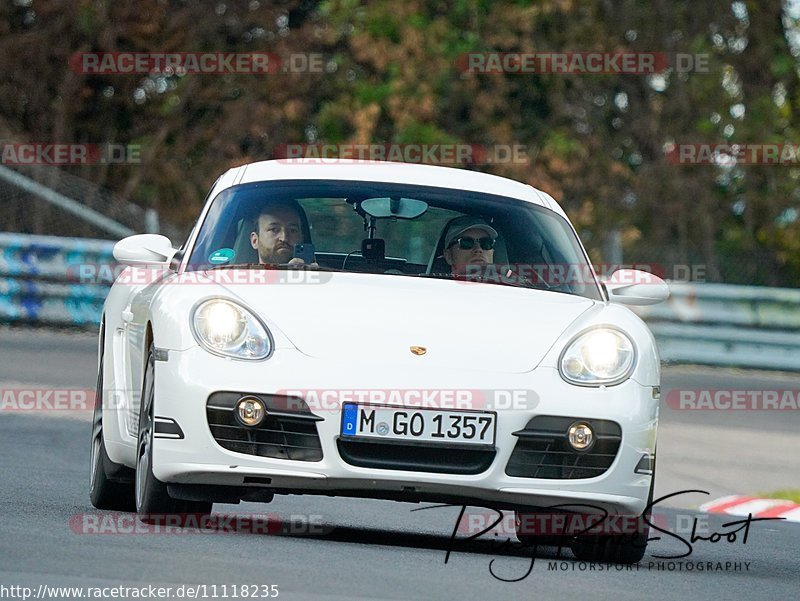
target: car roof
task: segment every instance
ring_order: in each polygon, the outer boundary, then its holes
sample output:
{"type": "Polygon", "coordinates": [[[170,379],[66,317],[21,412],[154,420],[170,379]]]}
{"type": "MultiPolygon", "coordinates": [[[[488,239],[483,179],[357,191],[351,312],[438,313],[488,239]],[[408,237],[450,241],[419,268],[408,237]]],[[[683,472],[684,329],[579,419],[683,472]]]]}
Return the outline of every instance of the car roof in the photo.
{"type": "Polygon", "coordinates": [[[510,179],[466,169],[412,163],[343,159],[327,160],[298,158],[262,161],[246,164],[231,170],[221,177],[215,194],[231,185],[273,180],[324,179],[402,183],[479,192],[505,196],[533,203],[552,210],[569,221],[560,205],[547,194],[529,185],[510,179]]]}

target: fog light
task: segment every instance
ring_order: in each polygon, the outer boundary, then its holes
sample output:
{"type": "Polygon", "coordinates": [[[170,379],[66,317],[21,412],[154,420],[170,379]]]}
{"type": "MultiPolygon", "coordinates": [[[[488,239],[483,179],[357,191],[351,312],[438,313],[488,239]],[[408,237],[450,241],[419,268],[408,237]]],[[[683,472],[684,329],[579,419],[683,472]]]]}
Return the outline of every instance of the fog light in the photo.
{"type": "Polygon", "coordinates": [[[243,397],[237,403],[235,409],[238,420],[244,425],[250,427],[254,427],[260,424],[264,419],[266,412],[264,405],[260,399],[253,397],[243,397]]]}
{"type": "Polygon", "coordinates": [[[594,435],[592,429],[587,423],[577,422],[570,427],[568,433],[568,439],[572,447],[578,451],[586,451],[593,445],[594,439],[594,435]]]}

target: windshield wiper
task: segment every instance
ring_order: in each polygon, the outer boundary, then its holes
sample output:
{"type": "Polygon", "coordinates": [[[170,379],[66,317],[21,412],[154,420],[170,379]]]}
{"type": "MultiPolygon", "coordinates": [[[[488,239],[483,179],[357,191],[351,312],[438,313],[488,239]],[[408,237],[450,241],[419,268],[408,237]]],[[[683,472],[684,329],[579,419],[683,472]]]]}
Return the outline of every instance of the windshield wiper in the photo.
{"type": "Polygon", "coordinates": [[[468,283],[475,283],[494,284],[522,288],[552,291],[558,291],[555,287],[543,282],[537,283],[517,277],[518,278],[500,276],[499,274],[485,275],[478,273],[463,274],[441,273],[423,273],[416,276],[438,279],[447,279],[456,280],[468,283]]]}

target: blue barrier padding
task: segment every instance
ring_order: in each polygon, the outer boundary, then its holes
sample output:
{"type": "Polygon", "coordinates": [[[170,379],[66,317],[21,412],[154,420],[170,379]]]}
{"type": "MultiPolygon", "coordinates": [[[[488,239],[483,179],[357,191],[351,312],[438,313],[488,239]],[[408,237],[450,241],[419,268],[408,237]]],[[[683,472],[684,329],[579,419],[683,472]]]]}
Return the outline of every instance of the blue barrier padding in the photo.
{"type": "Polygon", "coordinates": [[[0,233],[0,320],[8,322],[25,322],[77,326],[99,326],[102,307],[118,265],[112,256],[113,242],[97,240],[7,233],[0,233]]]}

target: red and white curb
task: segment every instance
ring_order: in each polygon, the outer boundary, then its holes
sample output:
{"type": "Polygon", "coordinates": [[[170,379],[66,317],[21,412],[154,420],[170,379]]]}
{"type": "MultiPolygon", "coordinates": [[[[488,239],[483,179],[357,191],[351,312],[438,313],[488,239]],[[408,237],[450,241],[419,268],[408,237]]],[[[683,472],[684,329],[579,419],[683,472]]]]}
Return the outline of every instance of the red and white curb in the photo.
{"type": "Polygon", "coordinates": [[[769,499],[739,495],[730,495],[701,505],[700,510],[709,513],[722,513],[737,516],[750,516],[762,518],[783,518],[787,521],[794,522],[800,522],[800,504],[789,500],[769,499]]]}

